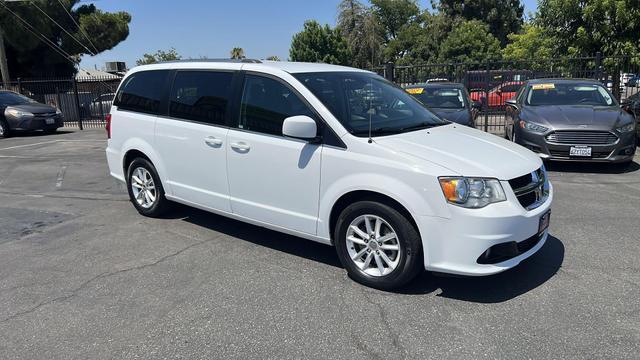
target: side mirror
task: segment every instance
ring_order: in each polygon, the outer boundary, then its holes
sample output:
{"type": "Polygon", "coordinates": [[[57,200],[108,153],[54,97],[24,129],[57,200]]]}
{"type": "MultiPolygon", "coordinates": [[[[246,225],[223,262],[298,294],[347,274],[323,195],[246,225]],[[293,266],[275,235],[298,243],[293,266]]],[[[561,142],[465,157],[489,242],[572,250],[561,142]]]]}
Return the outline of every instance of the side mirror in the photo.
{"type": "Polygon", "coordinates": [[[282,132],[284,136],[300,139],[308,140],[312,140],[317,138],[317,125],[315,121],[308,116],[303,115],[299,115],[286,118],[283,123],[282,132]]]}
{"type": "Polygon", "coordinates": [[[478,101],[473,101],[471,105],[472,108],[474,109],[478,109],[478,110],[482,109],[483,105],[482,102],[478,101]]]}
{"type": "Polygon", "coordinates": [[[517,103],[515,99],[509,99],[505,101],[505,104],[509,106],[511,106],[517,108],[517,103]]]}

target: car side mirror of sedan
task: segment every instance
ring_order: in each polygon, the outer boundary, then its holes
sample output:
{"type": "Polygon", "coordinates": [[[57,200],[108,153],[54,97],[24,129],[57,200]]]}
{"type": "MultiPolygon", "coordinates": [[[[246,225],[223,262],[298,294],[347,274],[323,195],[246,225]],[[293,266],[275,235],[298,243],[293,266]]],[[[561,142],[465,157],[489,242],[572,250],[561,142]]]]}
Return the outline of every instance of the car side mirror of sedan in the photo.
{"type": "Polygon", "coordinates": [[[317,129],[317,125],[315,121],[308,116],[302,115],[292,116],[285,119],[283,123],[282,132],[284,136],[311,141],[318,139],[317,129]]]}
{"type": "Polygon", "coordinates": [[[505,101],[505,104],[509,106],[512,106],[517,108],[517,103],[515,99],[509,99],[505,101]]]}

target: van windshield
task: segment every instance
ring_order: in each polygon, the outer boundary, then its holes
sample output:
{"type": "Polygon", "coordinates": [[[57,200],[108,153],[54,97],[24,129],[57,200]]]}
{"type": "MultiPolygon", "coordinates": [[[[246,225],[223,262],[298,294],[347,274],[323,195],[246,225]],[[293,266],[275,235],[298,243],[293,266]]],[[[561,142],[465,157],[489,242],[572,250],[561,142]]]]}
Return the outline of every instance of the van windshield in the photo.
{"type": "Polygon", "coordinates": [[[349,132],[356,136],[367,137],[371,127],[371,136],[378,136],[388,135],[418,130],[448,124],[449,122],[441,119],[428,110],[425,106],[408,94],[402,89],[375,74],[356,72],[316,72],[292,74],[304,85],[324,104],[349,132]]]}

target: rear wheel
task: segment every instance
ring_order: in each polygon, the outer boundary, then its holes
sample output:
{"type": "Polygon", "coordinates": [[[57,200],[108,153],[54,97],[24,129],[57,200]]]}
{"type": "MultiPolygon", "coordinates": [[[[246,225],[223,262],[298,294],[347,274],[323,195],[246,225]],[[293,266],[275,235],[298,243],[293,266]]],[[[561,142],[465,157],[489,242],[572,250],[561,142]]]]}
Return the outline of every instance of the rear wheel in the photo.
{"type": "Polygon", "coordinates": [[[169,209],[170,205],[169,201],[165,197],[163,187],[155,168],[149,161],[143,158],[137,158],[131,162],[128,168],[127,175],[127,186],[130,199],[136,209],[140,214],[151,217],[158,217],[164,214],[169,209]]]}
{"type": "Polygon", "coordinates": [[[409,220],[397,210],[387,205],[370,201],[363,201],[355,203],[344,209],[338,219],[334,233],[334,241],[339,258],[351,278],[367,286],[384,290],[389,290],[400,287],[413,279],[423,269],[422,252],[422,243],[418,232],[409,220]]]}
{"type": "Polygon", "coordinates": [[[11,136],[11,131],[7,122],[5,119],[0,119],[0,138],[2,137],[7,138],[11,136]]]}

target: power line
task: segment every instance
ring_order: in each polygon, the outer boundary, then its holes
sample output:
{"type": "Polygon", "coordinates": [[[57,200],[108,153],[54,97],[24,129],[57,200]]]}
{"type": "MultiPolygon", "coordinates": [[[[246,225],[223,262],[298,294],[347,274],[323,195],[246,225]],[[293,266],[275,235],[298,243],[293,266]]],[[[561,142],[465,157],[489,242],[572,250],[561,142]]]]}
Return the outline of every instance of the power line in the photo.
{"type": "Polygon", "coordinates": [[[62,2],[62,0],[58,0],[58,2],[63,9],[78,28],[78,29],[81,33],[88,41],[93,48],[96,54],[99,52],[94,44],[86,32],[78,23],[75,19],[67,9],[62,2]]]}
{"type": "Polygon", "coordinates": [[[20,20],[24,28],[26,29],[34,35],[40,40],[50,47],[57,53],[69,61],[75,66],[76,62],[72,60],[73,57],[52,41],[45,36],[44,34],[40,33],[32,26],[25,20],[5,5],[4,2],[0,1],[0,5],[1,5],[9,12],[13,15],[19,20],[20,20]]]}
{"type": "Polygon", "coordinates": [[[97,55],[91,50],[87,47],[68,31],[57,22],[39,7],[35,2],[31,2],[31,4],[35,7],[49,19],[54,23],[68,35],[93,56],[97,55]]]}

